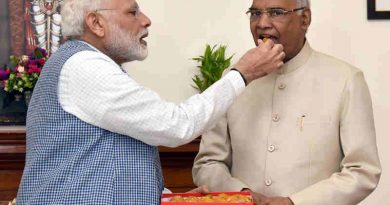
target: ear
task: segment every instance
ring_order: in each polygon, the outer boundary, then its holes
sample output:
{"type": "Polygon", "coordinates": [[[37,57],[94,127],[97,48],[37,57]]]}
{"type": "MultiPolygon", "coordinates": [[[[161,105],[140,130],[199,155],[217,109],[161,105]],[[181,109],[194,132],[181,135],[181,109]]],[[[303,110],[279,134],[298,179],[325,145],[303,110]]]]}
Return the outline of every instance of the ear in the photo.
{"type": "Polygon", "coordinates": [[[86,16],[85,21],[86,25],[86,29],[87,29],[98,37],[104,37],[105,35],[105,24],[104,19],[99,16],[99,14],[95,12],[89,12],[86,16]]]}
{"type": "Polygon", "coordinates": [[[307,31],[311,23],[311,10],[307,8],[308,9],[304,9],[301,16],[301,22],[302,30],[303,28],[306,32],[307,31]]]}

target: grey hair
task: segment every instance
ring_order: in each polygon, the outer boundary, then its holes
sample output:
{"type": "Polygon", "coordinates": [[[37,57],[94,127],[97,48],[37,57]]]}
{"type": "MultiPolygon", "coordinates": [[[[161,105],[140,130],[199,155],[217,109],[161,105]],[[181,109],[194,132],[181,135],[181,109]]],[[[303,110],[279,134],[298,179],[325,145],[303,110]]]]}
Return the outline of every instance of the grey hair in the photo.
{"type": "Polygon", "coordinates": [[[305,7],[310,8],[310,0],[297,0],[297,8],[305,7]]]}
{"type": "Polygon", "coordinates": [[[93,11],[101,8],[102,4],[104,0],[64,0],[61,6],[61,13],[62,19],[61,23],[62,35],[67,38],[77,38],[81,36],[84,32],[84,24],[85,24],[84,20],[85,16],[88,11],[93,11]]]}
{"type": "MultiPolygon", "coordinates": [[[[310,8],[310,0],[296,0],[297,2],[297,7],[295,8],[301,8],[303,7],[310,8]]],[[[299,13],[298,14],[300,15],[304,12],[301,10],[297,12],[299,13]]]]}

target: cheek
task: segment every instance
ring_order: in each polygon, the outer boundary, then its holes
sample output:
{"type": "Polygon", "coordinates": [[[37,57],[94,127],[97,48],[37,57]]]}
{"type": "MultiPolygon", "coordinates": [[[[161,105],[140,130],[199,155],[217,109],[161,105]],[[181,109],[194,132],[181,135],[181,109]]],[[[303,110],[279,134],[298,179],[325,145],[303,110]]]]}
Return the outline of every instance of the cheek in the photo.
{"type": "Polygon", "coordinates": [[[132,34],[136,34],[140,32],[140,29],[139,31],[138,27],[135,26],[130,24],[131,25],[127,25],[126,28],[126,30],[132,33],[132,34]]]}
{"type": "Polygon", "coordinates": [[[296,37],[296,28],[295,30],[290,26],[287,25],[289,24],[285,24],[283,25],[275,25],[275,29],[278,35],[279,35],[279,39],[283,46],[288,47],[291,43],[296,37]]]}
{"type": "Polygon", "coordinates": [[[256,25],[254,24],[250,24],[250,30],[252,34],[253,39],[256,45],[257,47],[258,45],[257,40],[258,36],[257,38],[256,25]]]}
{"type": "Polygon", "coordinates": [[[253,23],[251,23],[249,24],[252,35],[255,35],[256,31],[256,25],[253,23]]]}
{"type": "Polygon", "coordinates": [[[138,22],[133,20],[128,20],[121,22],[122,24],[121,23],[122,28],[123,28],[127,31],[133,33],[131,34],[136,34],[140,33],[142,29],[140,28],[142,28],[138,22]]]}

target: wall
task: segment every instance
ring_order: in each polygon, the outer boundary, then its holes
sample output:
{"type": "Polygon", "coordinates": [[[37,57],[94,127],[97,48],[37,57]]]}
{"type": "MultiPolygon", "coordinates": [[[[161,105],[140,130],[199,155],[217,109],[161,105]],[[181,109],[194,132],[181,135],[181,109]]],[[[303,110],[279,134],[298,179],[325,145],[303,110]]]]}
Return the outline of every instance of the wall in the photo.
{"type": "MultiPolygon", "coordinates": [[[[242,54],[253,45],[249,29],[248,19],[244,13],[251,4],[251,0],[171,0],[161,1],[137,0],[141,8],[152,20],[148,41],[150,54],[149,58],[143,62],[130,63],[125,66],[131,75],[142,84],[155,90],[165,99],[175,102],[180,102],[196,92],[190,85],[192,76],[196,73],[196,64],[189,59],[202,53],[205,44],[228,44],[228,53],[235,53],[234,62],[242,54]]],[[[373,102],[378,145],[383,169],[382,177],[377,190],[364,201],[361,205],[384,204],[390,204],[389,193],[390,171],[390,127],[388,121],[390,114],[390,77],[390,49],[386,46],[390,46],[390,20],[384,21],[379,20],[373,21],[366,20],[366,0],[345,0],[341,1],[335,0],[312,0],[312,7],[313,19],[308,36],[312,46],[316,49],[335,56],[355,65],[363,70],[371,92],[373,102]]]]}

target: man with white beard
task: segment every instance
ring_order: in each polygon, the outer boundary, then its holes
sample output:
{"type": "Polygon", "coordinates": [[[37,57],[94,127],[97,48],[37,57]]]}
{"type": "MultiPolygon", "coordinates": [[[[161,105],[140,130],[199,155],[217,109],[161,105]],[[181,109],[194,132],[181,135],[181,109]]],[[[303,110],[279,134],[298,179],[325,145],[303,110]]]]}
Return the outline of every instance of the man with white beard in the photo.
{"type": "Polygon", "coordinates": [[[163,183],[157,145],[175,147],[189,142],[201,134],[222,116],[235,99],[251,81],[271,73],[282,65],[284,56],[283,47],[272,42],[259,42],[259,46],[248,51],[223,78],[201,94],[193,96],[179,105],[163,101],[156,93],[138,84],[121,69],[120,65],[126,62],[145,59],[147,55],[147,43],[143,40],[148,34],[147,29],[151,24],[149,18],[141,12],[135,0],[66,0],[62,6],[62,33],[68,40],[47,61],[34,91],[27,114],[27,143],[26,164],[17,197],[18,204],[153,204],[160,204],[160,198],[163,187],[163,183]]]}

